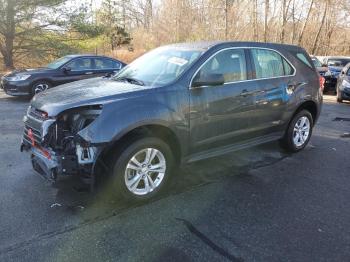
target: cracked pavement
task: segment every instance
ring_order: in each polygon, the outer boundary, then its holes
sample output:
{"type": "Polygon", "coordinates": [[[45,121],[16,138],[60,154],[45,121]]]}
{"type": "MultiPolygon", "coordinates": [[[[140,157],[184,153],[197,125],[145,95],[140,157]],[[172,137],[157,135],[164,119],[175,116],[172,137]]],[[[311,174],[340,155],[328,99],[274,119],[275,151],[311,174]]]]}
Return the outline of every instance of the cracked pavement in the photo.
{"type": "Polygon", "coordinates": [[[19,152],[19,148],[23,126],[21,121],[28,104],[27,99],[9,97],[0,92],[0,261],[214,261],[348,261],[350,256],[350,198],[349,153],[350,137],[343,134],[350,133],[350,122],[345,119],[350,117],[350,103],[336,104],[334,96],[325,96],[323,110],[310,143],[306,149],[298,154],[288,155],[280,150],[276,142],[186,166],[179,170],[172,188],[164,195],[148,203],[140,205],[126,203],[111,197],[102,191],[93,195],[80,190],[70,178],[54,187],[32,171],[28,155],[19,152]]]}

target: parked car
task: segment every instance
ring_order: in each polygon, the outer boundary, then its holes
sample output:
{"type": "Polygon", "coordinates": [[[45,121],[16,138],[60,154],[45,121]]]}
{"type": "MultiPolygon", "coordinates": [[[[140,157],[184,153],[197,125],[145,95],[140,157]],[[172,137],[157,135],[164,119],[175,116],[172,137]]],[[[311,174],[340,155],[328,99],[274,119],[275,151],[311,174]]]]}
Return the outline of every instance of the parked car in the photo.
{"type": "Polygon", "coordinates": [[[325,74],[328,70],[328,66],[326,64],[322,64],[320,60],[315,56],[310,56],[312,61],[318,72],[321,76],[324,76],[325,74]]]}
{"type": "Polygon", "coordinates": [[[329,91],[336,92],[336,89],[337,79],[343,67],[350,62],[350,58],[348,57],[344,57],[332,56],[330,57],[326,57],[324,61],[323,60],[324,64],[328,66],[328,71],[324,74],[325,80],[324,90],[325,92],[329,91]]]}
{"type": "Polygon", "coordinates": [[[282,145],[291,152],[298,152],[307,145],[320,112],[322,102],[321,79],[306,51],[297,46],[263,43],[241,42],[201,42],[177,44],[158,48],[142,56],[124,68],[115,77],[89,79],[61,86],[36,95],[31,102],[24,120],[25,128],[21,149],[30,152],[33,168],[41,174],[55,180],[58,176],[79,175],[87,182],[98,183],[105,173],[112,191],[132,200],[145,200],[165,189],[171,179],[174,166],[201,160],[275,140],[281,140],[282,145]]]}
{"type": "Polygon", "coordinates": [[[8,95],[17,96],[32,96],[38,93],[55,86],[79,80],[115,73],[126,65],[122,62],[115,59],[103,56],[85,55],[68,55],[52,62],[45,67],[32,69],[16,70],[2,77],[0,85],[8,95]]]}
{"type": "Polygon", "coordinates": [[[337,101],[340,103],[344,101],[342,100],[346,100],[350,101],[350,63],[348,63],[342,70],[338,78],[337,82],[337,86],[336,91],[337,89],[337,101]]]}

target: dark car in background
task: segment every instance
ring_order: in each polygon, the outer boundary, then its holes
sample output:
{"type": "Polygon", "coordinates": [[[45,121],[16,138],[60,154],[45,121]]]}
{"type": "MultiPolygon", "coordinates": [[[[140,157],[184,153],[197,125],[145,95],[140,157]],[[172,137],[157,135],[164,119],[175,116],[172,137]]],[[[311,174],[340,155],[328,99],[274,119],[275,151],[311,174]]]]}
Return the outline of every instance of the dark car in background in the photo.
{"type": "Polygon", "coordinates": [[[125,64],[118,60],[104,56],[86,55],[67,55],[53,62],[42,68],[16,70],[2,77],[0,85],[8,95],[17,96],[32,96],[38,93],[55,86],[83,79],[107,75],[111,75],[123,68],[125,64]]]}
{"type": "Polygon", "coordinates": [[[41,93],[33,97],[24,120],[25,126],[21,149],[30,152],[33,167],[38,173],[55,180],[60,176],[74,175],[83,177],[85,181],[93,185],[104,180],[111,191],[131,200],[146,200],[164,190],[173,175],[172,171],[176,165],[201,160],[275,140],[281,140],[281,144],[290,152],[298,152],[308,144],[314,126],[319,116],[322,104],[321,79],[306,51],[297,46],[263,43],[241,42],[202,42],[170,45],[158,48],[142,56],[124,68],[115,77],[90,79],[67,84],[41,93]]]}
{"type": "Polygon", "coordinates": [[[328,66],[328,70],[324,75],[325,79],[324,90],[325,92],[330,91],[335,93],[336,91],[337,80],[340,73],[344,66],[350,62],[350,58],[349,57],[331,56],[330,57],[326,57],[323,62],[324,64],[328,66]]]}
{"type": "Polygon", "coordinates": [[[343,100],[347,100],[350,101],[350,63],[349,63],[342,69],[337,81],[336,92],[337,90],[337,102],[341,103],[343,100]]]}
{"type": "Polygon", "coordinates": [[[328,66],[326,64],[322,64],[320,60],[315,56],[310,56],[312,61],[318,72],[321,76],[324,76],[325,74],[328,70],[328,66]]]}

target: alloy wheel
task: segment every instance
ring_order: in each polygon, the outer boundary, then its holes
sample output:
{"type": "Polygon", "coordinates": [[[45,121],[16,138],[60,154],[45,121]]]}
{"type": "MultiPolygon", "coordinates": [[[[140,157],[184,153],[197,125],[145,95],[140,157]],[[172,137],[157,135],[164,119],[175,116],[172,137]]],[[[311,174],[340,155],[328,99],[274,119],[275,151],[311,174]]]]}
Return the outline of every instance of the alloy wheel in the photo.
{"type": "Polygon", "coordinates": [[[307,116],[303,116],[299,118],[295,124],[293,132],[293,142],[296,147],[302,147],[307,141],[309,137],[311,125],[310,126],[310,121],[307,116]]]}
{"type": "Polygon", "coordinates": [[[37,94],[46,90],[49,88],[49,85],[45,83],[38,83],[40,84],[36,84],[34,87],[34,93],[37,94]]]}
{"type": "Polygon", "coordinates": [[[146,195],[150,193],[160,186],[164,178],[166,170],[166,160],[162,152],[157,149],[153,148],[147,148],[139,151],[131,157],[126,166],[124,177],[126,186],[128,190],[132,193],[136,195],[146,195]]]}

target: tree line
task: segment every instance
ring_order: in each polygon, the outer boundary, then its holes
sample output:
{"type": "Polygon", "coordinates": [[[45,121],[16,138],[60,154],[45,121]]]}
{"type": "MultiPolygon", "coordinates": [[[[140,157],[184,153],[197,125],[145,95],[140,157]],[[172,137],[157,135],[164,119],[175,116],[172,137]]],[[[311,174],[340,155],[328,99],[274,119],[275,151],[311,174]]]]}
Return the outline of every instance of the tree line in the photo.
{"type": "Polygon", "coordinates": [[[68,0],[0,0],[0,52],[5,67],[12,68],[27,57],[47,58],[60,56],[72,52],[90,52],[109,53],[119,49],[140,50],[147,50],[167,43],[210,40],[257,41],[293,44],[303,46],[310,54],[325,55],[350,55],[350,0],[199,0],[102,0],[102,2],[93,0],[80,1],[80,5],[68,0]]]}

